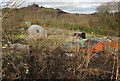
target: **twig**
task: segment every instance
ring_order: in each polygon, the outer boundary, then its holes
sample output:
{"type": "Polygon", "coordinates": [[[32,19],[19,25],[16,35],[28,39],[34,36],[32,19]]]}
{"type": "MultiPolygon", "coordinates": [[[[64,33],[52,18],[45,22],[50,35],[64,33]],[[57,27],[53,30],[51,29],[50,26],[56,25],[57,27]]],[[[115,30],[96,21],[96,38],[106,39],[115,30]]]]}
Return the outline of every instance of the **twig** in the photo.
{"type": "Polygon", "coordinates": [[[2,69],[1,73],[3,73],[3,71],[7,68],[9,64],[8,64],[2,69]]]}
{"type": "Polygon", "coordinates": [[[77,70],[83,65],[81,64],[75,69],[77,70]]]}
{"type": "MultiPolygon", "coordinates": [[[[0,19],[1,20],[9,13],[15,8],[19,7],[21,5],[25,2],[25,0],[23,1],[22,2],[17,0],[18,1],[15,1],[11,7],[10,11],[6,12],[0,19]],[[20,4],[20,2],[21,2],[21,3],[20,4]]],[[[8,6],[9,6],[9,5],[8,4],[8,6]]]]}
{"type": "Polygon", "coordinates": [[[97,71],[107,73],[112,74],[116,74],[116,73],[109,71],[97,69],[82,69],[79,71],[90,71],[88,72],[93,71],[97,71]]]}
{"type": "MultiPolygon", "coordinates": [[[[113,58],[114,58],[113,68],[112,66],[112,72],[114,72],[115,64],[115,54],[113,58]]],[[[113,77],[113,73],[111,76],[111,81],[112,81],[113,77]]]]}
{"type": "Polygon", "coordinates": [[[4,31],[3,29],[2,31],[6,38],[8,43],[10,43],[10,41],[7,36],[5,32],[4,31]]]}
{"type": "Polygon", "coordinates": [[[117,64],[116,75],[116,81],[118,80],[119,72],[119,58],[117,54],[117,64]]]}
{"type": "Polygon", "coordinates": [[[40,70],[36,76],[37,79],[37,76],[48,66],[46,66],[41,70],[40,70]]]}
{"type": "Polygon", "coordinates": [[[20,72],[14,64],[14,63],[10,61],[10,60],[5,57],[2,58],[7,59],[5,60],[9,61],[10,65],[11,63],[12,65],[17,72],[20,73],[20,72]]]}

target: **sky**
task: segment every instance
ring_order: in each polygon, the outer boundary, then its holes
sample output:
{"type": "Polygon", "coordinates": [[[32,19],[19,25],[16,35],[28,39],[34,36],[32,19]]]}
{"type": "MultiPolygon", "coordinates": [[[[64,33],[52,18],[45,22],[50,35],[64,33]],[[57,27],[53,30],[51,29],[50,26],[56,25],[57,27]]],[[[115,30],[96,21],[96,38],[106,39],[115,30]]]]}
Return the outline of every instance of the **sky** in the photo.
{"type": "MultiPolygon", "coordinates": [[[[25,1],[25,3],[20,6],[22,7],[27,6],[34,3],[39,4],[37,5],[49,8],[56,8],[54,9],[58,8],[66,12],[72,13],[85,14],[91,14],[95,12],[96,12],[96,8],[102,4],[106,2],[116,2],[120,1],[120,0],[18,0],[21,1],[25,1]]],[[[1,3],[2,1],[4,2],[13,1],[17,1],[15,0],[0,0],[1,3]]]]}

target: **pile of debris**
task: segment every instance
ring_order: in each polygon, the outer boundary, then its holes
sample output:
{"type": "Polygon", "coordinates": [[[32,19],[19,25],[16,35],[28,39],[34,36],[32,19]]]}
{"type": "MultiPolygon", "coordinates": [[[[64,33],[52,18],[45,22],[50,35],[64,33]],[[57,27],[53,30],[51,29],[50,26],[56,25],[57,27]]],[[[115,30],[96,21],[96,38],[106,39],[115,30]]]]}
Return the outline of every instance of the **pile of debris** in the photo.
{"type": "MultiPolygon", "coordinates": [[[[72,47],[70,46],[74,47],[76,43],[78,44],[80,49],[84,50],[84,51],[89,53],[89,52],[97,56],[100,56],[100,53],[102,50],[103,52],[105,47],[116,48],[120,48],[120,38],[115,38],[103,37],[99,37],[97,36],[89,39],[85,39],[83,38],[85,37],[81,37],[84,39],[79,38],[74,38],[71,40],[67,40],[65,45],[64,43],[64,46],[68,47],[72,47]]],[[[75,35],[76,37],[76,35],[80,37],[82,36],[80,35],[75,33],[74,37],[75,35]]]]}

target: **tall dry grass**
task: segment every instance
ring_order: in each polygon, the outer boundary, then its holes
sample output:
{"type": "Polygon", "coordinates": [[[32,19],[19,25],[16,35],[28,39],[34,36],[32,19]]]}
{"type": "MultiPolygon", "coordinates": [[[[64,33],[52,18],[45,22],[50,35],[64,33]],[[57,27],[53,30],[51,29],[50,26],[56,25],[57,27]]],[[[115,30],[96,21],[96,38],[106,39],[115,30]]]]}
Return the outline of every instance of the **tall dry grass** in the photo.
{"type": "MultiPolygon", "coordinates": [[[[62,37],[54,36],[50,36],[46,38],[33,39],[25,41],[26,40],[20,40],[19,43],[27,44],[31,46],[31,54],[27,54],[22,52],[11,49],[8,47],[5,49],[3,49],[3,62],[2,69],[3,79],[7,79],[10,81],[21,79],[25,79],[25,80],[29,79],[33,80],[38,79],[71,79],[90,80],[105,80],[103,79],[110,80],[119,79],[119,63],[118,56],[116,59],[116,55],[118,55],[114,49],[104,49],[104,51],[108,51],[108,54],[102,53],[101,56],[97,57],[98,58],[92,57],[91,59],[91,56],[89,52],[83,52],[83,50],[79,48],[79,46],[77,43],[75,47],[69,46],[71,47],[67,49],[63,48],[63,44],[64,44],[67,37],[61,36],[62,37]],[[70,52],[74,55],[73,57],[69,57],[65,55],[66,52],[70,52]]],[[[48,11],[43,9],[44,13],[38,9],[38,11],[23,8],[20,12],[17,8],[14,12],[13,10],[10,12],[14,14],[14,16],[8,13],[5,17],[9,17],[11,19],[4,19],[3,22],[4,26],[3,28],[7,34],[6,34],[11,42],[14,43],[18,36],[12,34],[18,33],[15,28],[17,28],[19,23],[24,23],[24,21],[30,21],[34,24],[45,25],[43,24],[48,25],[52,23],[56,23],[52,25],[60,27],[62,26],[71,27],[71,28],[75,25],[88,26],[89,20],[88,22],[87,16],[73,15],[65,15],[57,16],[58,19],[55,19],[55,15],[52,14],[46,16],[44,15],[48,13],[48,11]],[[37,15],[32,15],[35,11],[37,15]],[[23,15],[23,12],[27,14],[28,15],[23,15]],[[70,25],[65,26],[67,25],[65,24],[72,24],[72,26],[70,25]],[[41,14],[43,16],[40,16],[37,14],[41,14]],[[17,12],[17,14],[13,13],[17,12]],[[11,30],[8,29],[11,28],[11,30]],[[82,19],[83,21],[80,20],[82,19]],[[7,22],[4,21],[9,21],[7,22]]],[[[50,10],[49,13],[52,12],[54,10],[50,10]]],[[[90,22],[93,22],[97,20],[97,19],[94,20],[90,22]]],[[[3,37],[4,39],[5,40],[7,38],[3,37]]],[[[5,41],[4,44],[8,43],[5,41]]]]}
{"type": "MultiPolygon", "coordinates": [[[[109,14],[108,13],[109,18],[107,17],[106,16],[106,20],[102,21],[100,16],[98,14],[90,15],[80,15],[74,14],[62,13],[62,11],[57,9],[56,10],[51,8],[35,7],[26,7],[28,8],[15,9],[11,11],[12,12],[5,16],[5,18],[3,20],[3,27],[7,27],[8,28],[13,27],[11,28],[16,28],[22,26],[20,25],[25,23],[23,22],[29,21],[33,24],[37,24],[43,26],[55,27],[64,28],[73,29],[82,31],[90,33],[94,32],[94,34],[111,35],[115,35],[116,33],[116,27],[117,21],[118,23],[116,16],[117,18],[117,15],[113,16],[109,14]],[[110,25],[111,24],[106,22],[109,21],[113,23],[111,23],[112,27],[108,25],[110,25]]],[[[8,10],[7,9],[3,9],[4,13],[8,10]]],[[[103,16],[104,18],[104,15],[103,16]]]]}
{"type": "MultiPolygon", "coordinates": [[[[93,57],[90,56],[90,52],[83,52],[83,50],[79,48],[79,44],[76,43],[76,46],[72,46],[66,49],[63,45],[64,44],[67,37],[59,37],[59,38],[56,36],[50,36],[46,38],[33,39],[25,41],[26,40],[21,40],[20,39],[19,43],[23,43],[23,41],[24,41],[24,44],[29,44],[31,47],[31,54],[29,55],[25,53],[18,51],[17,51],[13,49],[7,48],[3,50],[4,55],[3,56],[3,71],[2,69],[3,74],[3,78],[6,79],[14,80],[19,79],[32,79],[30,80],[39,79],[70,79],[89,80],[97,80],[95,79],[101,80],[106,79],[111,80],[109,79],[114,80],[119,78],[118,69],[118,57],[116,60],[116,56],[115,51],[111,52],[109,52],[109,51],[110,49],[105,48],[104,51],[108,51],[108,52],[101,52],[101,56],[97,57],[97,58],[93,56],[93,57]],[[73,54],[74,56],[72,57],[68,56],[64,53],[69,52],[73,54]]],[[[11,39],[14,41],[17,39],[11,39]]],[[[113,49],[111,49],[111,50],[115,50],[113,49]]]]}

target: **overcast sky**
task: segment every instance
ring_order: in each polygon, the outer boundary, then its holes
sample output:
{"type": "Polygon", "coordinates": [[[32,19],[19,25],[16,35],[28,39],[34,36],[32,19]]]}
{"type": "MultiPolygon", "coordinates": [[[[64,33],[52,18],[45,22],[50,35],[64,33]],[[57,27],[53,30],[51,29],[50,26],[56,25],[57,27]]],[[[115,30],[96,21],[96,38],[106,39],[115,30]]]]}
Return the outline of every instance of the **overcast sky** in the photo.
{"type": "MultiPolygon", "coordinates": [[[[21,1],[25,1],[25,3],[20,6],[26,6],[30,4],[35,3],[39,5],[40,6],[51,8],[59,8],[64,11],[71,13],[87,14],[90,14],[96,12],[96,8],[102,4],[102,3],[109,2],[116,2],[120,1],[120,0],[18,0],[21,1]]],[[[15,0],[0,0],[0,2],[4,1],[2,2],[13,1],[17,1],[15,0]]]]}

